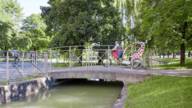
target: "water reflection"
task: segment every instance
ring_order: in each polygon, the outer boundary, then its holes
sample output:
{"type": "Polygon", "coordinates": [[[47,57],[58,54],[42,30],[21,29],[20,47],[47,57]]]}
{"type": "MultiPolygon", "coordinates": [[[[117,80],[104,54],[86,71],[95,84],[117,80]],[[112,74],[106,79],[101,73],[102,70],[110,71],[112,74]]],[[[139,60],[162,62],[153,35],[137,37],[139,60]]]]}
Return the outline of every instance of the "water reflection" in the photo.
{"type": "Polygon", "coordinates": [[[2,108],[111,108],[113,104],[118,97],[122,86],[118,83],[107,83],[105,82],[101,83],[97,82],[77,81],[68,81],[61,85],[60,85],[49,91],[44,91],[40,94],[29,97],[24,100],[17,102],[12,103],[7,105],[3,105],[2,108]]]}

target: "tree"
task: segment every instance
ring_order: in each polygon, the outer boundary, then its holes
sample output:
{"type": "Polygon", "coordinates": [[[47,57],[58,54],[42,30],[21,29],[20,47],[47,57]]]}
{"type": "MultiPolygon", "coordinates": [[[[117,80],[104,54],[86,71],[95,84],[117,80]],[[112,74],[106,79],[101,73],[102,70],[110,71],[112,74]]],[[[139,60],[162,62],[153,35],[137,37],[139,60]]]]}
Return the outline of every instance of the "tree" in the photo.
{"type": "MultiPolygon", "coordinates": [[[[120,40],[122,35],[124,34],[124,29],[122,26],[120,18],[118,9],[114,7],[113,3],[115,2],[112,0],[63,0],[50,0],[49,3],[51,7],[46,7],[42,8],[43,14],[43,16],[46,20],[47,26],[48,24],[48,29],[49,33],[53,36],[52,42],[52,46],[57,46],[57,47],[61,46],[70,45],[79,45],[84,46],[86,42],[87,43],[94,42],[100,42],[100,44],[110,44],[116,40],[120,40]]],[[[83,47],[81,47],[80,50],[80,62],[79,60],[80,64],[82,60],[82,55],[83,47]]],[[[101,56],[101,52],[99,52],[99,56],[101,56]]],[[[100,64],[103,61],[99,61],[100,64]]]]}
{"type": "Polygon", "coordinates": [[[185,64],[185,54],[186,46],[189,46],[192,39],[192,28],[191,30],[192,23],[191,19],[192,15],[191,10],[192,12],[192,1],[190,0],[152,0],[154,1],[147,0],[149,1],[146,0],[142,1],[141,13],[142,21],[141,25],[139,29],[140,33],[146,36],[145,38],[151,41],[152,41],[153,45],[160,49],[165,49],[172,50],[179,49],[180,46],[180,63],[181,65],[185,64]]]}
{"type": "Polygon", "coordinates": [[[120,19],[118,10],[113,6],[113,0],[110,1],[106,0],[63,0],[65,1],[59,0],[50,0],[49,3],[51,7],[46,7],[42,8],[44,19],[45,17],[48,27],[48,31],[50,31],[53,36],[52,44],[53,46],[74,45],[82,45],[89,41],[96,42],[100,42],[104,44],[110,43],[115,40],[119,39],[123,33],[120,19]]]}
{"type": "Polygon", "coordinates": [[[14,37],[18,34],[19,22],[21,18],[21,12],[22,10],[18,3],[14,0],[0,0],[0,49],[7,50],[14,47],[13,44],[14,43],[13,38],[14,37]]]}
{"type": "Polygon", "coordinates": [[[31,48],[32,44],[31,38],[27,36],[26,35],[26,34],[22,32],[21,31],[18,35],[13,37],[12,40],[14,40],[14,41],[12,45],[12,47],[13,45],[15,49],[16,48],[20,50],[27,50],[31,48]]]}
{"type": "Polygon", "coordinates": [[[37,50],[44,49],[42,48],[47,48],[49,44],[50,40],[50,39],[46,34],[45,32],[46,28],[46,24],[45,24],[43,19],[42,19],[41,15],[35,14],[33,14],[30,16],[25,19],[24,18],[22,29],[23,31],[22,32],[25,36],[25,38],[29,38],[31,40],[31,44],[30,49],[37,50]]]}
{"type": "Polygon", "coordinates": [[[11,46],[11,40],[13,33],[12,26],[13,25],[7,22],[4,22],[0,21],[0,29],[1,27],[0,32],[0,48],[4,50],[8,50],[11,46]]]}

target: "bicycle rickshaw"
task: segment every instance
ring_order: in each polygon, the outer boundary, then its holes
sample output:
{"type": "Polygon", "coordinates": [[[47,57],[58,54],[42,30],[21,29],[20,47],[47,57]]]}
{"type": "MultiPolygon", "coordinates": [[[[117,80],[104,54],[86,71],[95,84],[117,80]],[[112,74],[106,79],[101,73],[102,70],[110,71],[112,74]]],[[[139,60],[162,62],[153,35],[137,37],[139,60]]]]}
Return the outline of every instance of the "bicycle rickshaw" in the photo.
{"type": "MultiPolygon", "coordinates": [[[[128,50],[130,50],[129,47],[125,48],[123,51],[121,58],[118,57],[118,51],[116,50],[112,50],[112,58],[116,63],[121,65],[125,65],[131,68],[138,69],[144,68],[144,65],[142,57],[145,49],[145,43],[143,42],[136,42],[136,45],[139,45],[137,49],[136,47],[136,52],[135,50],[132,54],[131,51],[128,50]]],[[[111,64],[111,61],[110,62],[111,64]]]]}

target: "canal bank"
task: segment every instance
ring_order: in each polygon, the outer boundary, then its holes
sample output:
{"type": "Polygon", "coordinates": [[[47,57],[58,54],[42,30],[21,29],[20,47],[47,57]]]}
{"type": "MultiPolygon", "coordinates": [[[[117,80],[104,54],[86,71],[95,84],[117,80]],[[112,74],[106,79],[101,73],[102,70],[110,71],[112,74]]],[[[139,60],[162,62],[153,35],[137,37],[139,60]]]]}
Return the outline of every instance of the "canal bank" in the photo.
{"type": "Polygon", "coordinates": [[[0,104],[4,104],[16,101],[22,100],[28,97],[34,96],[41,92],[42,91],[50,89],[52,86],[53,82],[52,78],[48,77],[39,77],[41,78],[36,78],[32,80],[25,81],[12,83],[8,85],[1,85],[0,88],[0,104]]]}

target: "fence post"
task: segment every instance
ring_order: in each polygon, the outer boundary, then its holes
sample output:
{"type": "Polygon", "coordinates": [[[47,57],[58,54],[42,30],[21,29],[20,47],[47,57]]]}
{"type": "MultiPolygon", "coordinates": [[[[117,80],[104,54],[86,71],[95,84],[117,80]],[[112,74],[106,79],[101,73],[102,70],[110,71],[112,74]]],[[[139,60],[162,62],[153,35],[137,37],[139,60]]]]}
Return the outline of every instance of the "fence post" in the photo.
{"type": "Polygon", "coordinates": [[[47,78],[48,76],[47,67],[48,59],[48,55],[45,51],[44,56],[44,75],[45,73],[47,78]]]}
{"type": "Polygon", "coordinates": [[[31,55],[32,68],[32,73],[35,73],[36,69],[35,71],[36,61],[35,63],[36,59],[37,54],[36,56],[36,51],[32,51],[31,53],[32,57],[31,55]]]}
{"type": "Polygon", "coordinates": [[[7,80],[7,84],[9,84],[9,51],[6,51],[6,72],[7,80]]]}
{"type": "Polygon", "coordinates": [[[108,68],[109,70],[110,62],[110,57],[109,59],[110,53],[110,46],[108,44],[108,51],[107,55],[108,53],[107,57],[108,61],[107,59],[108,63],[108,68]]]}
{"type": "MultiPolygon", "coordinates": [[[[92,62],[93,56],[93,47],[91,45],[90,52],[90,58],[89,56],[90,61],[90,65],[93,66],[93,60],[92,62]]],[[[92,68],[91,67],[91,69],[92,69],[92,68]]]]}
{"type": "Polygon", "coordinates": [[[22,52],[22,74],[23,76],[24,68],[24,52],[22,52]]]}
{"type": "Polygon", "coordinates": [[[72,54],[71,50],[71,46],[69,46],[69,65],[70,69],[72,66],[71,61],[73,60],[71,59],[72,55],[71,52],[72,54]]]}
{"type": "MultiPolygon", "coordinates": [[[[52,72],[52,61],[53,63],[52,58],[52,50],[50,48],[50,72],[52,72]]],[[[48,74],[49,76],[49,73],[48,74]]]]}
{"type": "Polygon", "coordinates": [[[86,66],[88,69],[89,63],[89,55],[90,57],[89,53],[90,49],[89,51],[89,46],[88,46],[85,51],[86,51],[86,66]]]}

